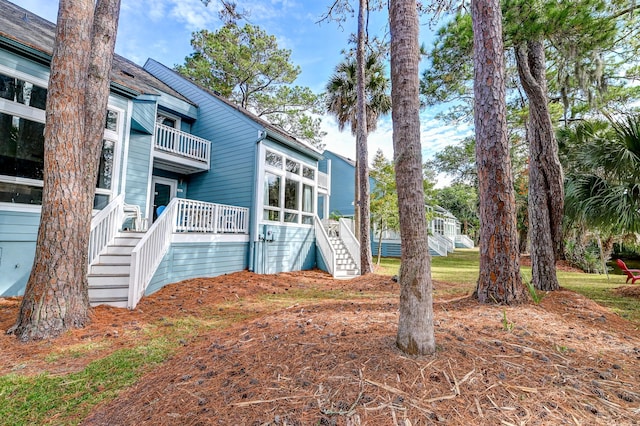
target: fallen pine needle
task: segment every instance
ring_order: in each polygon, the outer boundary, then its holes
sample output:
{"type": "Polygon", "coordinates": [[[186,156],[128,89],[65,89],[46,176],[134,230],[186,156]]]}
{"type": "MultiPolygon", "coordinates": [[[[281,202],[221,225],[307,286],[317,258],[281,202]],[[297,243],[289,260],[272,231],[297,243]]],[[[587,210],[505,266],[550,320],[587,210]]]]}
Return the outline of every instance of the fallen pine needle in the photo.
{"type": "Polygon", "coordinates": [[[243,407],[260,404],[273,402],[283,400],[306,398],[307,398],[306,394],[305,396],[291,396],[274,398],[266,400],[258,400],[248,401],[229,404],[231,405],[239,407],[243,407]]]}

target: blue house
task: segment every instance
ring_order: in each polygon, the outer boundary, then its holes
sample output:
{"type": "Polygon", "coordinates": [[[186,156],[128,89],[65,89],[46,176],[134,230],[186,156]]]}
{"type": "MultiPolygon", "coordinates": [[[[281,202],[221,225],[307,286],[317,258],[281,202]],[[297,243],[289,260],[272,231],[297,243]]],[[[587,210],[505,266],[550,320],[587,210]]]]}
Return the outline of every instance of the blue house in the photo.
{"type": "MultiPolygon", "coordinates": [[[[352,242],[330,236],[318,217],[318,200],[328,205],[330,174],[319,169],[322,153],[206,89],[201,88],[157,62],[150,59],[143,68],[117,55],[114,60],[99,179],[96,188],[89,255],[89,294],[91,303],[133,308],[144,294],[150,294],[166,284],[194,277],[213,276],[247,269],[263,274],[319,267],[337,276],[357,274],[357,265],[350,252],[357,249],[352,242]]],[[[42,194],[44,111],[55,25],[6,1],[0,0],[0,297],[22,294],[33,263],[42,194]]]]}

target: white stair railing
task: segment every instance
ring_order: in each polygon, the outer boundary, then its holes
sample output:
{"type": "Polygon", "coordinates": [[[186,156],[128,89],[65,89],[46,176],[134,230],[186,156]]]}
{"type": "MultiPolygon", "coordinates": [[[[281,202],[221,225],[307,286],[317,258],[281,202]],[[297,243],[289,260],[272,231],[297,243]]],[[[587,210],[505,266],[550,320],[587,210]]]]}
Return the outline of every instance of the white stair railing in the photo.
{"type": "Polygon", "coordinates": [[[458,234],[455,238],[457,243],[464,245],[464,247],[469,248],[473,248],[475,245],[473,240],[466,235],[462,234],[458,234]]]}
{"type": "Polygon", "coordinates": [[[152,277],[170,246],[172,235],[175,230],[175,226],[178,208],[179,199],[174,198],[167,207],[149,229],[133,250],[131,254],[131,260],[128,302],[127,307],[132,310],[142,297],[152,277]]]}
{"type": "Polygon", "coordinates": [[[429,248],[435,251],[438,255],[443,256],[447,256],[449,252],[454,250],[450,247],[451,243],[448,239],[440,234],[436,233],[428,236],[428,244],[429,248]]]}
{"type": "Polygon", "coordinates": [[[121,194],[113,200],[92,219],[89,241],[88,256],[88,264],[91,265],[97,259],[99,255],[115,237],[121,226],[124,219],[124,194],[121,194]]]}
{"type": "Polygon", "coordinates": [[[322,255],[327,265],[328,271],[334,277],[336,270],[336,257],[334,249],[330,241],[329,236],[317,214],[314,219],[314,226],[315,230],[316,242],[320,249],[322,255]]]}
{"type": "Polygon", "coordinates": [[[355,263],[359,271],[361,271],[360,244],[351,230],[350,223],[345,220],[342,217],[339,221],[339,235],[347,250],[351,256],[355,263]]]}

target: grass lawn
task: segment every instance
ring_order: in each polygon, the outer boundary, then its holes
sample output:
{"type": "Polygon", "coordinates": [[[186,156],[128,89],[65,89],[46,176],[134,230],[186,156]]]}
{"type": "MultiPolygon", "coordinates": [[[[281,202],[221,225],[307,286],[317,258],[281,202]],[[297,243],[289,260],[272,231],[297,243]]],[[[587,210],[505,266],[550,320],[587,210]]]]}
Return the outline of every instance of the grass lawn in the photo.
{"type": "MultiPolygon", "coordinates": [[[[584,274],[586,273],[558,271],[558,278],[561,286],[579,293],[614,311],[622,317],[634,322],[640,325],[640,303],[636,298],[620,296],[613,292],[615,288],[625,285],[624,276],[618,275],[584,274]]],[[[445,257],[432,257],[432,278],[437,281],[462,284],[459,288],[460,292],[471,291],[474,287],[478,276],[479,266],[479,253],[477,249],[459,249],[445,257]]],[[[399,258],[382,258],[378,273],[390,275],[394,275],[398,273],[400,262],[399,258]]],[[[531,282],[531,267],[521,267],[523,278],[527,281],[531,282]]]]}

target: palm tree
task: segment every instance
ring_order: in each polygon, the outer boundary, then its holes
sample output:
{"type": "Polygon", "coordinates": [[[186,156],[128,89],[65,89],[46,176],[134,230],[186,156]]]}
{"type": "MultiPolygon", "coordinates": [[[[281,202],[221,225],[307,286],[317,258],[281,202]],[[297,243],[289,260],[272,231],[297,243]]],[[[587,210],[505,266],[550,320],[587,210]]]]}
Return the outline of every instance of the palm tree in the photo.
{"type": "MultiPolygon", "coordinates": [[[[340,131],[344,130],[345,124],[350,123],[352,133],[356,138],[356,164],[355,213],[356,231],[360,241],[361,272],[365,274],[371,272],[373,267],[370,244],[370,212],[367,143],[367,134],[371,131],[375,130],[379,116],[390,111],[391,103],[389,92],[389,81],[385,75],[380,53],[375,51],[364,56],[364,44],[362,41],[362,54],[364,58],[360,73],[364,76],[358,89],[358,58],[347,57],[344,62],[338,65],[334,74],[327,85],[326,109],[336,116],[340,131]],[[359,123],[359,117],[364,118],[365,123],[359,123]],[[358,95],[359,91],[364,93],[363,97],[358,95]]],[[[361,10],[359,17],[363,15],[361,10]]]]}
{"type": "MultiPolygon", "coordinates": [[[[334,73],[326,86],[326,99],[325,104],[328,112],[336,117],[339,130],[343,131],[349,123],[352,135],[356,135],[357,122],[356,117],[356,104],[357,98],[356,81],[357,64],[355,58],[350,56],[337,66],[334,73]]],[[[391,111],[390,82],[386,75],[380,52],[369,52],[365,59],[365,79],[366,101],[367,131],[372,132],[376,130],[379,117],[391,111]]]]}
{"type": "Polygon", "coordinates": [[[566,195],[567,215],[573,223],[581,223],[592,229],[609,230],[622,234],[640,232],[640,116],[631,116],[624,121],[596,122],[585,122],[572,129],[562,129],[559,135],[565,155],[563,159],[567,168],[566,185],[566,195]]]}

